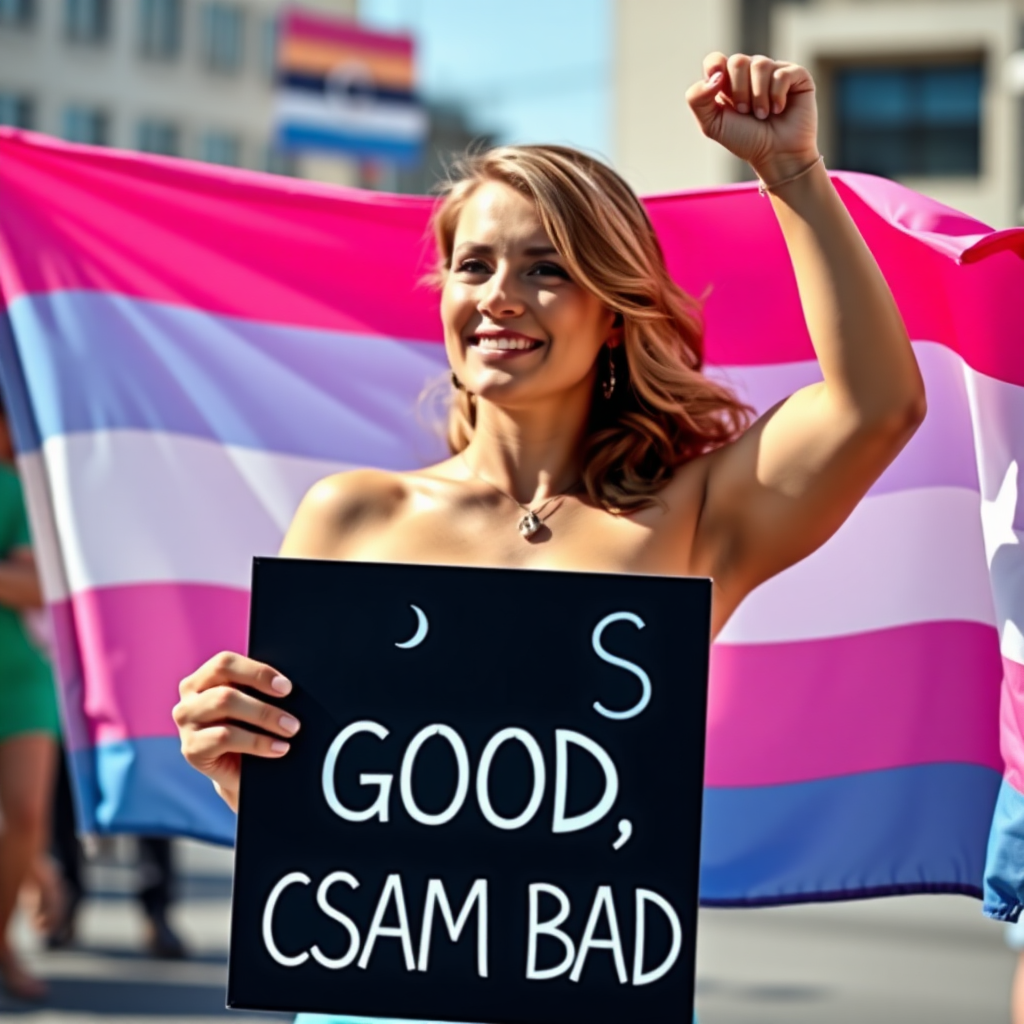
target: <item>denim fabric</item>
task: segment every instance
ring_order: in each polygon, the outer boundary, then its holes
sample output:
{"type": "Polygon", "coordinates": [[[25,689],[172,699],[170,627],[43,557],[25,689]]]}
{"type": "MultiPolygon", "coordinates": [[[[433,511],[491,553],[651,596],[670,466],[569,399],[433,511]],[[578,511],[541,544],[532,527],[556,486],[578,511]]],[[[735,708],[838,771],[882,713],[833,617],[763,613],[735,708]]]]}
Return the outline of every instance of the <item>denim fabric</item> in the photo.
{"type": "Polygon", "coordinates": [[[984,881],[984,898],[983,911],[988,916],[999,920],[1016,922],[1024,902],[1024,796],[1003,779],[992,821],[984,881]]]}

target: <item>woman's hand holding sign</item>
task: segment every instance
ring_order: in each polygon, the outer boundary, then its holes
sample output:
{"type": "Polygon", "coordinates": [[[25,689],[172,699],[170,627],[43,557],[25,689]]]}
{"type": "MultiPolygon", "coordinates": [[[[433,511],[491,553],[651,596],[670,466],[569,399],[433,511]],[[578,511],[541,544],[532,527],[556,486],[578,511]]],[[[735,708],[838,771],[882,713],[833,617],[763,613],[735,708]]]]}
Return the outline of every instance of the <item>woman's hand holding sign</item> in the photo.
{"type": "Polygon", "coordinates": [[[289,749],[288,739],[299,730],[299,721],[276,706],[246,692],[251,690],[270,697],[283,697],[292,691],[292,683],[272,667],[235,653],[223,652],[210,659],[179,684],[180,700],[173,710],[174,720],[179,730],[183,754],[188,763],[212,780],[218,793],[233,810],[237,811],[241,758],[242,753],[272,758],[282,757],[289,749]]]}

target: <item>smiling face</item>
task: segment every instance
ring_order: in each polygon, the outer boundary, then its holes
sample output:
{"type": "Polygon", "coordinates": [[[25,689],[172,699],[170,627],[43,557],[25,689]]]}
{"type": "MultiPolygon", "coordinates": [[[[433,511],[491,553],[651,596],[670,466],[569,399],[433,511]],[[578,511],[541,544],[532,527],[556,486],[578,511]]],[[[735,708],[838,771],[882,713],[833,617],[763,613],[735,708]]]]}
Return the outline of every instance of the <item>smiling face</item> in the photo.
{"type": "Polygon", "coordinates": [[[447,354],[454,372],[469,391],[498,405],[513,408],[572,392],[592,393],[597,357],[604,343],[615,340],[612,313],[591,293],[575,282],[547,234],[532,200],[504,182],[487,180],[466,199],[456,227],[450,268],[442,292],[441,308],[447,354]]]}

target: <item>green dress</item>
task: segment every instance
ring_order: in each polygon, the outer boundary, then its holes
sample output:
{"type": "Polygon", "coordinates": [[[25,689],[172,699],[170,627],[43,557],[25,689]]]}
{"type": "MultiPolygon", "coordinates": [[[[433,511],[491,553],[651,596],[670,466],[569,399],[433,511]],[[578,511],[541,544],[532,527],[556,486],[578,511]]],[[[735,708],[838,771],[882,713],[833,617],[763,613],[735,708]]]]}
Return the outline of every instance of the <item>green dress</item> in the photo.
{"type": "MultiPolygon", "coordinates": [[[[57,736],[60,732],[58,709],[52,674],[47,660],[28,635],[20,611],[0,604],[0,742],[22,734],[41,732],[57,736]]],[[[17,548],[30,546],[30,537],[20,481],[13,467],[0,462],[0,559],[7,560],[17,548]]]]}

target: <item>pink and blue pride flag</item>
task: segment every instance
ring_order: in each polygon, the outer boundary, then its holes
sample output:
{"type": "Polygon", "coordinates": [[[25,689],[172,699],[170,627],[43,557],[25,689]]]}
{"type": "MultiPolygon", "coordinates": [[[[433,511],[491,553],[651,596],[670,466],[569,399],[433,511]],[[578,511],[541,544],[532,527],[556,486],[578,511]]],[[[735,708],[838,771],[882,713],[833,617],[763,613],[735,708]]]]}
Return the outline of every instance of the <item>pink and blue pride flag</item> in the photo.
{"type": "MultiPolygon", "coordinates": [[[[366,193],[169,159],[66,144],[0,128],[0,364],[48,600],[82,824],[87,830],[179,834],[230,843],[234,822],[207,782],[182,761],[171,715],[179,679],[220,649],[245,650],[251,558],[274,553],[303,492],[324,474],[354,466],[411,469],[443,455],[443,445],[417,413],[417,396],[446,369],[436,295],[421,282],[434,257],[427,229],[431,199],[366,193]]],[[[1013,918],[1024,900],[1024,524],[1019,469],[1024,443],[1024,230],[998,232],[886,180],[837,173],[835,185],[883,269],[909,329],[926,381],[930,409],[924,426],[832,540],[810,558],[757,589],[735,614],[714,648],[709,715],[702,895],[708,904],[761,904],[928,891],[985,893],[991,914],[1013,918]]],[[[708,365],[760,411],[819,377],[786,251],[769,202],[746,184],[647,199],[672,272],[705,305],[708,365]]]]}

